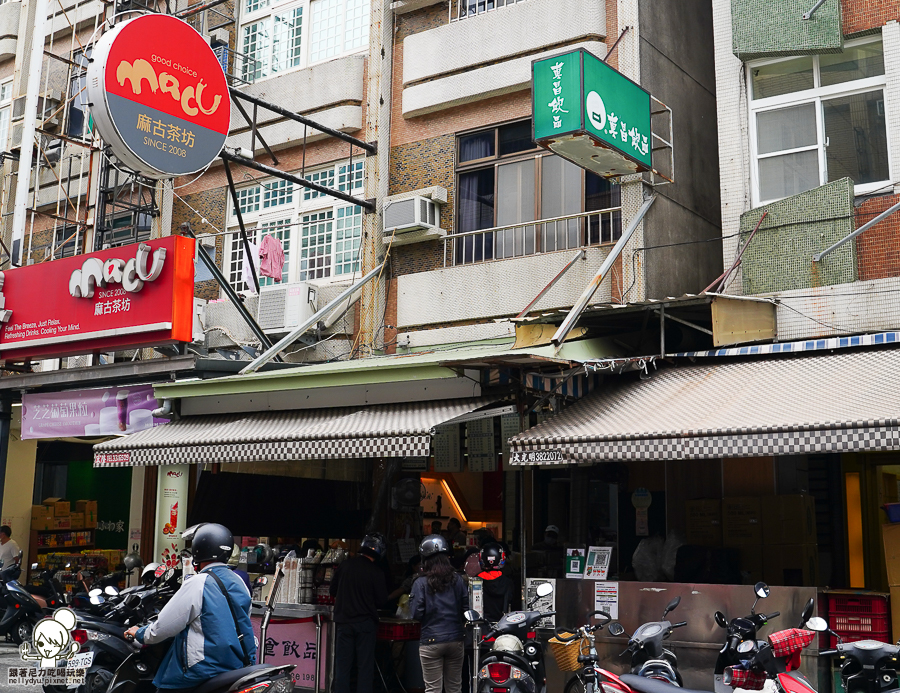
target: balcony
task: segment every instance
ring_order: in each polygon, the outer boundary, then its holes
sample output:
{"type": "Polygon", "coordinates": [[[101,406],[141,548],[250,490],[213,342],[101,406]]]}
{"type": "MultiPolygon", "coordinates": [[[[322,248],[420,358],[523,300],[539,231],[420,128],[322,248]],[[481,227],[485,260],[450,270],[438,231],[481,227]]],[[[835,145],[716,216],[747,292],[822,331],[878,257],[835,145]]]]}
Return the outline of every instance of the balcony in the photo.
{"type": "Polygon", "coordinates": [[[22,4],[20,0],[16,0],[11,2],[7,2],[0,6],[0,60],[6,60],[15,57],[17,40],[19,29],[19,21],[22,4]]]}
{"type": "MultiPolygon", "coordinates": [[[[609,253],[610,246],[605,244],[617,239],[621,233],[621,208],[615,208],[448,236],[444,238],[445,267],[437,270],[404,275],[398,278],[398,327],[403,328],[476,319],[486,319],[514,315],[523,309],[572,258],[575,250],[585,248],[585,254],[541,300],[534,310],[545,310],[572,306],[609,253]]],[[[601,284],[593,303],[610,302],[610,281],[601,284]]]]}
{"type": "Polygon", "coordinates": [[[447,109],[457,105],[529,88],[530,78],[531,60],[559,51],[561,47],[584,47],[596,54],[604,55],[606,32],[605,4],[591,0],[530,0],[512,3],[507,0],[502,7],[484,0],[454,0],[450,10],[462,11],[457,2],[466,2],[466,21],[455,20],[445,25],[407,37],[404,41],[402,110],[405,118],[447,109]]]}
{"type": "MultiPolygon", "coordinates": [[[[238,85],[242,92],[277,104],[283,108],[312,118],[323,125],[346,132],[358,131],[362,126],[362,103],[365,93],[363,80],[365,56],[358,54],[318,64],[303,69],[282,73],[242,87],[238,85]]],[[[273,150],[303,142],[304,130],[302,125],[260,108],[256,117],[259,131],[273,150]]],[[[227,142],[227,146],[251,148],[251,132],[245,118],[233,103],[231,119],[232,130],[227,142]]],[[[308,128],[306,141],[311,142],[328,137],[322,133],[308,128]]],[[[242,102],[249,115],[253,117],[253,106],[242,102]]],[[[257,138],[255,154],[262,152],[263,148],[257,138]]]]}

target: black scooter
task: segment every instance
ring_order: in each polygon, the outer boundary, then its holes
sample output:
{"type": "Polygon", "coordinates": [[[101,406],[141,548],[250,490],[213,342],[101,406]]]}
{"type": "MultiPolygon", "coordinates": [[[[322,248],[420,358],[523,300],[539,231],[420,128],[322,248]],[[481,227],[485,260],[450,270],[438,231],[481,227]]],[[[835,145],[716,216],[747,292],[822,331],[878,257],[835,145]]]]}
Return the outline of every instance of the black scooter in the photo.
{"type": "MultiPolygon", "coordinates": [[[[677,667],[677,658],[674,652],[664,646],[664,641],[668,639],[674,629],[686,626],[686,621],[675,623],[666,620],[666,616],[680,604],[681,599],[679,595],[667,604],[660,621],[646,623],[639,627],[630,638],[626,649],[621,655],[631,654],[631,675],[643,678],[661,680],[682,687],[683,681],[677,667]]],[[[619,636],[625,633],[624,627],[619,622],[613,622],[608,629],[611,635],[619,636]]],[[[630,679],[623,678],[623,682],[629,683],[630,679]]]]}
{"type": "Polygon", "coordinates": [[[806,628],[818,632],[827,632],[838,639],[837,649],[820,651],[819,656],[837,656],[841,663],[841,678],[844,689],[847,693],[894,693],[899,690],[898,673],[900,667],[900,646],[873,640],[863,640],[845,644],[840,636],[829,628],[827,621],[819,616],[807,620],[806,628]]]}
{"type": "MultiPolygon", "coordinates": [[[[474,676],[477,682],[476,693],[543,693],[546,689],[546,677],[543,650],[535,631],[536,624],[543,618],[554,615],[555,611],[542,612],[530,610],[539,599],[553,593],[550,583],[541,583],[538,587],[534,599],[527,605],[526,610],[507,613],[491,628],[480,642],[476,639],[474,650],[475,655],[474,676]],[[493,639],[492,649],[480,664],[477,657],[481,645],[493,639]]],[[[465,619],[472,624],[481,622],[480,615],[474,611],[466,611],[465,619]]]]}
{"type": "Polygon", "coordinates": [[[0,596],[6,608],[5,612],[0,620],[0,636],[5,636],[18,645],[31,639],[34,626],[44,615],[39,604],[17,580],[21,573],[20,563],[22,554],[20,553],[17,561],[5,568],[0,564],[0,596]]]}

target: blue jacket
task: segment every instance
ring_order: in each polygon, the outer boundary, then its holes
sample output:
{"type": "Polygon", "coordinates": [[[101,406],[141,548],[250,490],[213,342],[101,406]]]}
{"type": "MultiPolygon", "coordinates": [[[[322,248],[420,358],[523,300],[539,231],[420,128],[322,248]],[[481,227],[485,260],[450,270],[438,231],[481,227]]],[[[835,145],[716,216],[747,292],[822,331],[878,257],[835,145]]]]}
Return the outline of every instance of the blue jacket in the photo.
{"type": "Polygon", "coordinates": [[[469,608],[468,590],[462,576],[456,575],[452,585],[442,592],[433,593],[429,587],[427,577],[419,575],[413,582],[409,608],[414,619],[421,622],[420,645],[427,645],[463,641],[464,637],[463,612],[469,608]]]}
{"type": "Polygon", "coordinates": [[[252,665],[256,658],[256,645],[250,619],[251,596],[244,582],[222,563],[213,563],[186,581],[160,613],[156,621],[138,630],[136,638],[140,643],[153,644],[175,637],[152,683],[162,689],[192,688],[221,673],[242,668],[244,656],[231,611],[216,581],[206,573],[214,571],[225,586],[238,618],[238,625],[252,665]]]}

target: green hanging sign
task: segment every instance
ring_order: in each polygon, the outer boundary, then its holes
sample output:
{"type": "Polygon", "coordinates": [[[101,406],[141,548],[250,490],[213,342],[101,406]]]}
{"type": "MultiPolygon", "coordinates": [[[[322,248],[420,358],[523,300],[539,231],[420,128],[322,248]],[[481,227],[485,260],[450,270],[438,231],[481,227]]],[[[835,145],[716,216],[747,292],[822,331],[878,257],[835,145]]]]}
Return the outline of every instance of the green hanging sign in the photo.
{"type": "Polygon", "coordinates": [[[533,137],[536,143],[585,168],[607,178],[652,170],[651,94],[583,48],[563,54],[532,61],[533,137]]]}

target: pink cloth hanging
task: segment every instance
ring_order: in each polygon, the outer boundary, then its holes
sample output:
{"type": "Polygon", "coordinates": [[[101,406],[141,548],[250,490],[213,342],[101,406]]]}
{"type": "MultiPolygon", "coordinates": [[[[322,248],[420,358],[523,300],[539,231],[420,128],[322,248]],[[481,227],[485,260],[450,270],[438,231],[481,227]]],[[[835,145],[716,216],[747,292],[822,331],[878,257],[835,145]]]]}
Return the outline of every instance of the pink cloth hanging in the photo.
{"type": "Polygon", "coordinates": [[[282,279],[283,269],[285,262],[285,257],[281,242],[276,238],[271,235],[266,235],[262,240],[259,248],[260,268],[260,272],[261,276],[272,278],[279,283],[282,279]]]}

